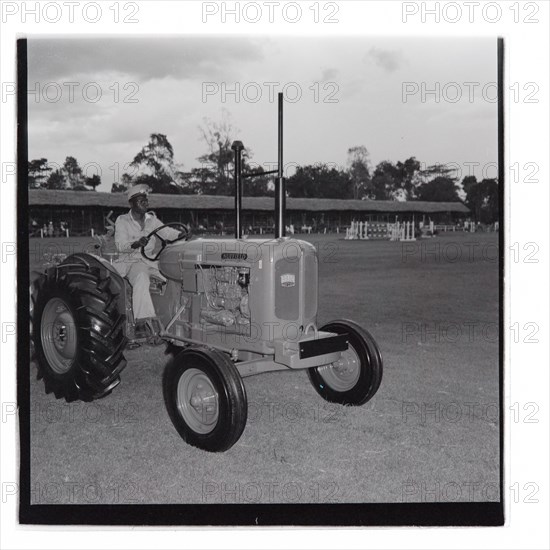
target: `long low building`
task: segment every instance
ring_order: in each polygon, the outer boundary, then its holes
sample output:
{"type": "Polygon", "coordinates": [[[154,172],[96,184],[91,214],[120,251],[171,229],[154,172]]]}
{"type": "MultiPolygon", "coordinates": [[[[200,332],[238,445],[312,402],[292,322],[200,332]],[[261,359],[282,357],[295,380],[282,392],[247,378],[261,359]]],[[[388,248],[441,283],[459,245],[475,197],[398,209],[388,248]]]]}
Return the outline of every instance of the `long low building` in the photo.
{"type": "MultiPolygon", "coordinates": [[[[307,226],[332,230],[349,226],[352,221],[387,222],[416,220],[431,221],[438,223],[452,223],[469,215],[469,210],[462,202],[388,201],[286,198],[286,223],[297,228],[307,226]]],[[[29,190],[29,219],[34,228],[53,223],[57,230],[62,221],[73,235],[89,234],[91,228],[100,233],[105,230],[105,219],[109,214],[112,220],[129,209],[126,193],[108,193],[88,191],[48,190],[29,190]]],[[[176,221],[207,229],[223,228],[229,232],[234,225],[234,198],[228,196],[150,194],[149,205],[161,220],[167,223],[176,221]]],[[[270,230],[274,223],[274,197],[242,197],[243,227],[252,227],[255,232],[260,228],[270,230]]]]}

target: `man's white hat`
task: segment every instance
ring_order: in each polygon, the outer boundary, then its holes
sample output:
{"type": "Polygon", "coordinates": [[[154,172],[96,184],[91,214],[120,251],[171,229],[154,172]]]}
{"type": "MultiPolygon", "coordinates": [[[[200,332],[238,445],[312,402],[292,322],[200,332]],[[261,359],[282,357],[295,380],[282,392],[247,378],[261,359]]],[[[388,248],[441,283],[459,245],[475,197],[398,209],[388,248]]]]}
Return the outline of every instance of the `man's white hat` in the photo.
{"type": "Polygon", "coordinates": [[[136,196],[141,195],[145,195],[147,196],[149,194],[150,190],[149,186],[145,184],[138,184],[128,189],[128,201],[130,201],[136,196]]]}

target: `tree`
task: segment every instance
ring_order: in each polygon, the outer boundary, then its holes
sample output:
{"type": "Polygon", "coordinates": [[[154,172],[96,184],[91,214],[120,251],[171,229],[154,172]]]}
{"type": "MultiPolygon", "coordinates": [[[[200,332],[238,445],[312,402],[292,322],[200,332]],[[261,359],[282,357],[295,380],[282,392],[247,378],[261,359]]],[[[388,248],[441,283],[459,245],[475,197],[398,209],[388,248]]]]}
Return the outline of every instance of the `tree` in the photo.
{"type": "Polygon", "coordinates": [[[419,171],[419,178],[421,182],[417,189],[417,197],[419,200],[440,202],[452,202],[461,200],[458,194],[459,189],[456,185],[456,169],[450,168],[446,165],[437,163],[419,171]]]}
{"type": "Polygon", "coordinates": [[[459,201],[459,197],[457,192],[457,188],[452,178],[442,176],[438,176],[432,180],[421,185],[418,190],[418,199],[423,201],[446,202],[452,202],[459,201]]]}
{"type": "Polygon", "coordinates": [[[165,175],[159,180],[158,176],[144,173],[137,176],[134,180],[134,185],[145,184],[152,190],[153,193],[172,194],[180,194],[181,190],[178,184],[170,178],[165,175]]]}
{"type": "Polygon", "coordinates": [[[480,183],[482,194],[484,195],[484,199],[481,211],[481,217],[480,221],[483,223],[493,223],[499,220],[499,187],[497,179],[483,179],[480,183]]]}
{"type": "Polygon", "coordinates": [[[452,174],[456,174],[456,169],[447,167],[448,166],[444,164],[436,163],[437,164],[431,165],[424,169],[419,171],[419,176],[421,183],[425,183],[438,177],[444,177],[456,182],[457,178],[452,174]]]}
{"type": "Polygon", "coordinates": [[[462,181],[466,196],[465,203],[472,212],[475,220],[485,223],[492,223],[498,220],[499,216],[499,190],[497,181],[494,179],[485,179],[478,183],[475,176],[468,176],[462,181]]]}
{"type": "Polygon", "coordinates": [[[407,200],[413,200],[417,194],[417,188],[420,183],[419,179],[420,167],[420,162],[413,156],[408,159],[403,163],[399,160],[396,165],[397,179],[396,183],[399,183],[399,188],[394,189],[392,194],[393,198],[407,200]]]}
{"type": "Polygon", "coordinates": [[[148,183],[153,193],[179,193],[178,183],[175,180],[177,179],[173,148],[166,135],[158,133],[156,134],[151,134],[149,141],[134,158],[130,165],[135,168],[143,170],[145,168],[147,171],[138,175],[133,183],[148,183]]]}
{"type": "MultiPolygon", "coordinates": [[[[194,192],[199,194],[230,195],[234,194],[234,163],[235,153],[231,148],[234,136],[238,132],[233,126],[228,113],[224,109],[221,122],[214,122],[207,118],[203,119],[204,124],[199,128],[201,136],[207,147],[208,152],[198,158],[202,167],[194,169],[184,177],[186,192],[194,192]]],[[[269,189],[269,177],[259,175],[265,172],[263,168],[251,162],[252,152],[246,148],[242,151],[242,174],[260,174],[254,177],[243,179],[243,196],[266,196],[273,195],[273,191],[269,189]]]]}
{"type": "Polygon", "coordinates": [[[319,198],[353,199],[354,194],[353,183],[350,177],[349,173],[335,169],[324,164],[303,166],[297,167],[296,172],[287,180],[286,187],[287,192],[290,197],[319,198]]]}
{"type": "Polygon", "coordinates": [[[400,187],[400,181],[399,172],[396,166],[390,161],[381,161],[376,167],[373,173],[367,196],[368,199],[381,200],[389,200],[393,198],[396,190],[400,187]]]}
{"type": "Polygon", "coordinates": [[[472,175],[470,176],[465,176],[462,182],[462,186],[463,190],[466,195],[478,184],[476,176],[472,175]]]}
{"type": "Polygon", "coordinates": [[[194,168],[189,172],[181,173],[182,187],[182,194],[209,194],[209,190],[213,185],[213,180],[211,171],[203,167],[198,168],[194,168]]]}
{"type": "Polygon", "coordinates": [[[245,166],[244,171],[248,174],[259,174],[252,177],[243,179],[243,196],[274,196],[274,188],[269,189],[269,176],[258,175],[265,171],[263,168],[258,166],[252,167],[245,161],[245,166]]]}
{"type": "Polygon", "coordinates": [[[46,183],[46,189],[52,189],[57,190],[66,188],[65,177],[61,169],[57,169],[51,173],[46,183]]]}
{"type": "Polygon", "coordinates": [[[47,181],[52,169],[48,165],[48,161],[44,158],[40,158],[28,162],[28,186],[32,189],[38,189],[46,187],[47,181]]]}
{"type": "Polygon", "coordinates": [[[411,157],[403,162],[399,161],[395,164],[390,161],[381,161],[376,167],[373,173],[369,187],[369,191],[367,195],[368,199],[385,200],[398,200],[403,201],[415,199],[420,181],[420,163],[415,157],[411,157]]]}
{"type": "MultiPolygon", "coordinates": [[[[222,114],[222,122],[216,123],[207,118],[203,118],[204,126],[199,127],[203,140],[208,148],[208,152],[198,158],[202,166],[199,173],[203,187],[200,190],[202,194],[232,195],[232,180],[234,169],[234,152],[231,147],[233,141],[232,136],[236,132],[231,123],[228,113],[224,110],[222,114]]],[[[243,152],[243,161],[249,159],[249,155],[245,148],[243,152]]]]}
{"type": "Polygon", "coordinates": [[[129,174],[125,173],[123,173],[121,178],[121,182],[120,183],[114,182],[112,185],[111,192],[126,192],[132,185],[132,178],[129,174]]]}
{"type": "Polygon", "coordinates": [[[353,199],[360,199],[371,193],[370,184],[370,164],[369,153],[365,146],[355,146],[348,149],[348,173],[353,186],[353,199]]]}
{"type": "Polygon", "coordinates": [[[87,177],[85,180],[85,185],[92,188],[93,191],[96,191],[96,189],[101,183],[101,179],[99,175],[95,174],[91,177],[87,177]]]}
{"type": "Polygon", "coordinates": [[[78,164],[77,160],[71,156],[66,157],[66,158],[62,168],[62,172],[66,179],[66,184],[69,189],[78,190],[85,189],[84,184],[84,178],[82,172],[82,170],[78,164]]]}

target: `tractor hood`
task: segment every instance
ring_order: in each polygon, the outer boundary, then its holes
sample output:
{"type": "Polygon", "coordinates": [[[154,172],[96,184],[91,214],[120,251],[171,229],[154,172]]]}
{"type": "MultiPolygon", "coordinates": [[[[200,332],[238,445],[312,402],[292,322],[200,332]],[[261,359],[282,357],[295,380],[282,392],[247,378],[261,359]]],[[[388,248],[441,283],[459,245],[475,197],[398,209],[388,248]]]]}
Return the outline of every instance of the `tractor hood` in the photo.
{"type": "Polygon", "coordinates": [[[176,243],[167,247],[160,257],[159,268],[163,275],[171,279],[181,279],[183,267],[189,268],[198,265],[228,265],[248,267],[256,266],[260,269],[267,264],[283,259],[290,263],[297,262],[305,255],[309,257],[316,255],[315,247],[307,242],[285,237],[277,239],[208,239],[199,238],[191,241],[176,243]]]}

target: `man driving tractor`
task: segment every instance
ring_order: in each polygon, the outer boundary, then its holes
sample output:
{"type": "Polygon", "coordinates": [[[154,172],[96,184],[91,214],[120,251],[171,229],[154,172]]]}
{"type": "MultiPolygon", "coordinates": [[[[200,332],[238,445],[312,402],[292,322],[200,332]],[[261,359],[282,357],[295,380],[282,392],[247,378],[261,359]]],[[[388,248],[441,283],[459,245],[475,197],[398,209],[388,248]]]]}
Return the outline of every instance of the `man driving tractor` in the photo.
{"type": "MultiPolygon", "coordinates": [[[[139,250],[143,247],[146,255],[150,256],[155,246],[154,239],[147,239],[148,234],[164,224],[156,217],[154,212],[148,211],[148,201],[149,187],[144,184],[138,184],[128,189],[128,200],[131,206],[129,212],[118,217],[115,223],[115,241],[119,256],[113,265],[121,276],[126,277],[132,286],[132,298],[136,338],[142,338],[155,335],[157,324],[153,322],[157,318],[149,290],[151,274],[164,281],[158,269],[157,263],[144,258],[139,250]]],[[[168,227],[159,231],[160,236],[166,239],[177,239],[187,234],[168,227]]]]}

